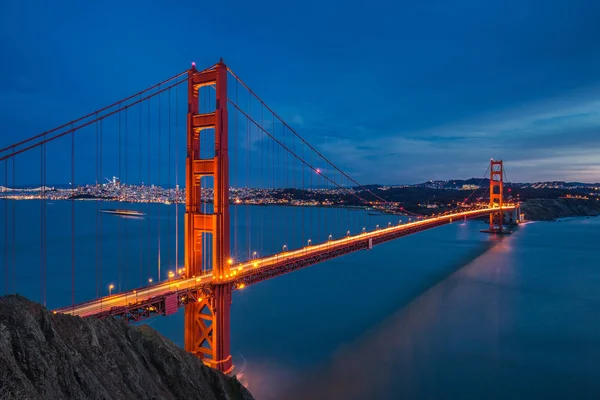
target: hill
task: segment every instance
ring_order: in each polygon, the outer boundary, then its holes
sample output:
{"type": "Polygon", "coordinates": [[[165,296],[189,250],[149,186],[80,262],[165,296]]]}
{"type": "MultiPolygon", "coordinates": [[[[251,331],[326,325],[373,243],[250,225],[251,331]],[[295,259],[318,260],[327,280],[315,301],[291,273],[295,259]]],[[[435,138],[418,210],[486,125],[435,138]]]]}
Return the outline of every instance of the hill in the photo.
{"type": "Polygon", "coordinates": [[[521,212],[524,213],[526,220],[533,220],[550,221],[558,218],[578,216],[595,216],[600,215],[600,201],[594,200],[568,199],[561,198],[559,199],[531,199],[526,201],[521,204],[521,212]]]}
{"type": "Polygon", "coordinates": [[[18,295],[0,297],[0,399],[200,399],[213,400],[254,399],[236,378],[229,377],[204,365],[200,360],[178,347],[148,326],[130,326],[114,319],[84,319],[67,315],[54,314],[43,307],[18,295]]]}

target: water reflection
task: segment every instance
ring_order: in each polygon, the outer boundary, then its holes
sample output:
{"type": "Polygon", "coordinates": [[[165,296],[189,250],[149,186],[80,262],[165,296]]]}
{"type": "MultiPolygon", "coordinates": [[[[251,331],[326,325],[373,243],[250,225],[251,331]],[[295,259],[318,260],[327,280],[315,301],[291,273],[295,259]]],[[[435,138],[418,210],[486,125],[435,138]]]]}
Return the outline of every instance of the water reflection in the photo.
{"type": "MultiPolygon", "coordinates": [[[[600,296],[585,296],[590,284],[600,285],[600,252],[585,252],[576,272],[565,267],[564,259],[577,258],[581,249],[587,249],[589,244],[586,240],[600,239],[600,220],[583,233],[579,221],[555,231],[550,224],[533,224],[511,236],[493,239],[489,248],[381,322],[352,340],[340,345],[318,364],[307,368],[281,373],[285,368],[260,366],[261,373],[274,374],[275,379],[252,390],[258,399],[398,399],[483,398],[490,399],[573,398],[598,399],[600,391],[600,296]],[[278,379],[278,373],[292,378],[287,381],[278,379]],[[563,248],[569,248],[571,252],[565,256],[563,248]]],[[[252,377],[253,369],[250,362],[247,376],[252,377]]]]}
{"type": "MultiPolygon", "coordinates": [[[[385,399],[434,397],[443,399],[444,393],[435,385],[430,385],[429,379],[423,379],[422,374],[432,360],[447,352],[461,351],[466,336],[447,328],[439,331],[441,320],[449,321],[448,315],[454,314],[452,325],[460,324],[462,312],[472,314],[474,308],[470,305],[475,301],[482,306],[475,293],[459,289],[462,274],[462,270],[453,274],[411,302],[408,306],[392,315],[385,321],[356,340],[338,348],[327,363],[280,392],[263,398],[285,398],[290,400],[311,398],[318,399],[366,399],[370,398],[385,399]]],[[[498,296],[487,297],[482,312],[486,319],[495,321],[485,333],[485,340],[493,343],[497,341],[500,316],[498,296]]],[[[434,372],[432,379],[441,379],[434,372]]],[[[496,350],[492,356],[498,356],[496,350]]],[[[484,254],[479,259],[488,257],[484,254]]]]}

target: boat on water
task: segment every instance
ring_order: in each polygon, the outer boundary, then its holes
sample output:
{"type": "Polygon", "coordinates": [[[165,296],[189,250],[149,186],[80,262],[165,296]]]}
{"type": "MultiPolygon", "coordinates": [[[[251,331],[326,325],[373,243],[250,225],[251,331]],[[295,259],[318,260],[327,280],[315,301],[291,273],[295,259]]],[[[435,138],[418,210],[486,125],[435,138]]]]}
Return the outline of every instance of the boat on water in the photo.
{"type": "Polygon", "coordinates": [[[100,212],[101,212],[109,214],[113,214],[129,216],[143,216],[146,214],[140,211],[123,209],[101,209],[100,212]]]}

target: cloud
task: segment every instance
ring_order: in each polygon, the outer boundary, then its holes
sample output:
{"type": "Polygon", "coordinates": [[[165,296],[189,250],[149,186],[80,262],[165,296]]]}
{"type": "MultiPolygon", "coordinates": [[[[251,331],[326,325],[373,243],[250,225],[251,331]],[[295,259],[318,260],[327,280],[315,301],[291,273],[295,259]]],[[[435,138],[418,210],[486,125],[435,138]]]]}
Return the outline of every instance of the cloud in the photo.
{"type": "Polygon", "coordinates": [[[505,159],[514,181],[531,181],[547,179],[599,181],[600,154],[597,150],[600,145],[600,90],[592,90],[558,98],[479,115],[466,120],[415,131],[369,129],[365,126],[331,126],[324,128],[316,126],[309,129],[310,140],[314,140],[323,153],[361,182],[371,184],[375,178],[380,183],[407,183],[433,179],[445,179],[479,177],[485,170],[490,158],[505,159]],[[332,133],[325,138],[315,133],[321,129],[332,133]],[[332,132],[344,132],[339,135],[332,132]]]}

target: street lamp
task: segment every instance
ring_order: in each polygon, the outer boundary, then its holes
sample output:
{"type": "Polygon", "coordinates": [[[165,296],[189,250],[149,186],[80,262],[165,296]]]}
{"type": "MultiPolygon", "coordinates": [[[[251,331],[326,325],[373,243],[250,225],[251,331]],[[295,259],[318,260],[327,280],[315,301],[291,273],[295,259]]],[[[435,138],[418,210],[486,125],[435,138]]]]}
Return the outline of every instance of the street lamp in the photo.
{"type": "Polygon", "coordinates": [[[347,237],[351,236],[350,235],[350,231],[348,230],[346,234],[347,237]]]}
{"type": "Polygon", "coordinates": [[[287,251],[287,245],[283,245],[283,249],[282,247],[283,252],[287,251]]]}
{"type": "Polygon", "coordinates": [[[330,234],[328,238],[328,241],[331,241],[332,239],[332,235],[330,234]]]}
{"type": "Polygon", "coordinates": [[[168,274],[168,278],[170,279],[174,277],[175,275],[173,271],[169,271],[168,274]]]}
{"type": "Polygon", "coordinates": [[[252,257],[252,259],[255,259],[257,257],[257,253],[258,252],[254,251],[252,257]]]}
{"type": "Polygon", "coordinates": [[[109,296],[111,296],[111,292],[114,287],[113,283],[112,285],[111,283],[108,288],[109,288],[109,296]]]}
{"type": "Polygon", "coordinates": [[[308,238],[307,245],[310,246],[312,242],[310,238],[309,240],[308,238]]]}
{"type": "Polygon", "coordinates": [[[379,230],[379,224],[376,225],[376,230],[379,230]]]}
{"type": "Polygon", "coordinates": [[[362,229],[362,233],[366,233],[366,229],[364,226],[362,229]]]}

